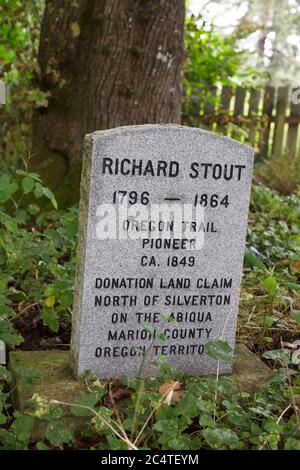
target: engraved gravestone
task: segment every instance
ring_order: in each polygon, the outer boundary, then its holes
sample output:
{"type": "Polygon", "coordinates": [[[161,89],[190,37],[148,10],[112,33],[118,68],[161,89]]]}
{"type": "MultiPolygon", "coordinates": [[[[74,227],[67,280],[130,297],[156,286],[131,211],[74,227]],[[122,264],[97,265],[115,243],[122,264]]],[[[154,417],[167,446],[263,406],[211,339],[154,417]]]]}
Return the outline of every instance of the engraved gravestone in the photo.
{"type": "MultiPolygon", "coordinates": [[[[155,362],[163,356],[180,371],[190,374],[207,374],[216,370],[217,362],[205,355],[205,342],[213,340],[223,340],[234,346],[242,270],[253,162],[253,150],[231,139],[199,129],[172,125],[140,125],[95,132],[86,136],[81,187],[78,258],[74,298],[74,313],[71,351],[74,370],[77,376],[87,369],[94,371],[100,378],[112,378],[137,375],[145,352],[147,356],[145,374],[155,373],[155,362]]],[[[230,372],[230,365],[221,364],[220,373],[230,372]]]]}

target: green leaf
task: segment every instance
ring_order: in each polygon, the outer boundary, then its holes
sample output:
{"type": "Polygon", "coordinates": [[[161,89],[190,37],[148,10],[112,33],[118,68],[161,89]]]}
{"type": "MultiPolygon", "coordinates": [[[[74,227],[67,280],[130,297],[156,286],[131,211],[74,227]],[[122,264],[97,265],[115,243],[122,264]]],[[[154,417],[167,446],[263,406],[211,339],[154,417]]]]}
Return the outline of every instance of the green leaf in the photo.
{"type": "Polygon", "coordinates": [[[43,185],[39,183],[41,182],[36,182],[34,192],[34,194],[36,198],[40,198],[43,196],[44,196],[50,200],[55,209],[59,208],[58,207],[57,202],[53,193],[49,188],[42,186],[43,185]]]}
{"type": "Polygon", "coordinates": [[[7,419],[6,415],[4,415],[4,414],[0,412],[0,425],[2,425],[6,423],[7,419]]]}
{"type": "Polygon", "coordinates": [[[41,183],[42,183],[42,181],[40,175],[34,172],[28,172],[28,177],[32,178],[32,179],[41,183]]]}
{"type": "Polygon", "coordinates": [[[227,363],[231,363],[233,358],[232,354],[233,352],[232,348],[228,345],[228,343],[221,340],[216,340],[218,341],[208,341],[205,345],[205,353],[210,357],[221,362],[227,363]]]}
{"type": "Polygon", "coordinates": [[[44,442],[40,441],[39,442],[38,441],[36,445],[37,449],[38,450],[49,450],[49,448],[44,442]]]}
{"type": "Polygon", "coordinates": [[[4,174],[3,173],[0,177],[0,202],[6,202],[11,196],[13,194],[17,191],[18,187],[18,184],[14,181],[12,181],[11,176],[4,174]]]}
{"type": "Polygon", "coordinates": [[[52,198],[51,201],[52,204],[56,210],[58,209],[58,205],[56,199],[54,198],[52,198]]]}
{"type": "Polygon", "coordinates": [[[285,284],[288,289],[293,290],[297,292],[300,292],[300,284],[287,282],[286,284],[285,284]]]}
{"type": "Polygon", "coordinates": [[[23,176],[27,176],[28,174],[27,172],[21,169],[17,169],[16,172],[16,174],[23,176]]]}
{"type": "Polygon", "coordinates": [[[264,319],[264,324],[269,327],[271,327],[273,325],[274,319],[272,316],[265,316],[264,319]]]}
{"type": "Polygon", "coordinates": [[[0,220],[5,226],[8,230],[15,234],[19,233],[18,225],[17,224],[14,219],[4,212],[2,211],[0,211],[0,220]]]}
{"type": "Polygon", "coordinates": [[[263,352],[263,357],[267,359],[271,359],[271,360],[280,362],[281,364],[286,366],[290,363],[290,359],[288,351],[284,349],[278,349],[276,350],[268,351],[264,353],[263,352]]]}
{"type": "Polygon", "coordinates": [[[144,329],[151,335],[155,335],[156,331],[154,327],[151,323],[145,323],[144,325],[144,329]]]}
{"type": "Polygon", "coordinates": [[[11,428],[15,431],[17,439],[22,442],[26,442],[30,440],[31,435],[33,427],[34,419],[32,416],[24,415],[18,411],[17,410],[14,414],[15,418],[16,418],[12,424],[11,428]]]}
{"type": "Polygon", "coordinates": [[[54,306],[56,299],[55,295],[51,295],[47,297],[46,297],[44,301],[45,306],[50,308],[54,306]]]}
{"type": "Polygon", "coordinates": [[[17,234],[19,230],[18,227],[18,226],[14,220],[10,218],[7,218],[4,222],[5,227],[11,232],[15,234],[17,234]]]}
{"type": "Polygon", "coordinates": [[[287,450],[300,450],[300,442],[299,438],[288,437],[286,441],[284,449],[287,450]]]}
{"type": "Polygon", "coordinates": [[[214,427],[215,425],[215,421],[211,415],[207,413],[202,413],[199,420],[199,424],[203,427],[214,427]]]}
{"type": "Polygon", "coordinates": [[[31,215],[36,216],[40,211],[40,209],[38,205],[34,204],[29,204],[27,208],[28,213],[31,215]]]}
{"type": "Polygon", "coordinates": [[[278,287],[278,285],[276,279],[272,276],[268,276],[263,282],[264,286],[269,293],[273,294],[277,291],[278,287]]]}
{"type": "Polygon", "coordinates": [[[294,320],[295,320],[299,328],[300,328],[300,310],[294,310],[293,313],[294,320]]]}
{"type": "Polygon", "coordinates": [[[108,427],[105,422],[100,418],[104,418],[106,422],[111,422],[111,416],[113,412],[112,410],[106,407],[102,406],[96,410],[99,416],[95,416],[92,418],[92,422],[95,426],[97,432],[102,433],[103,431],[108,429],[108,427]]]}
{"type": "Polygon", "coordinates": [[[66,427],[63,420],[59,420],[61,421],[51,421],[48,425],[45,433],[45,437],[50,441],[50,443],[56,446],[66,443],[66,444],[72,442],[73,440],[73,435],[66,427]]]}
{"type": "Polygon", "coordinates": [[[6,381],[8,384],[11,380],[11,374],[5,366],[0,365],[0,380],[6,381]]]}
{"type": "Polygon", "coordinates": [[[38,181],[35,185],[34,194],[37,199],[41,198],[43,195],[43,187],[38,181]]]}
{"type": "Polygon", "coordinates": [[[18,169],[16,172],[18,175],[31,178],[36,181],[42,183],[42,181],[40,175],[34,172],[27,172],[21,169],[18,169]]]}
{"type": "Polygon", "coordinates": [[[9,321],[2,321],[4,320],[0,321],[0,340],[1,340],[9,346],[13,347],[19,345],[21,341],[21,336],[18,334],[9,321]]]}
{"type": "Polygon", "coordinates": [[[51,308],[46,307],[42,309],[41,316],[44,325],[47,326],[53,330],[51,331],[57,332],[59,329],[59,324],[56,312],[51,308]]]}
{"type": "Polygon", "coordinates": [[[22,183],[23,190],[25,194],[27,194],[31,192],[35,185],[35,183],[33,179],[27,176],[23,178],[22,183]]]}
{"type": "Polygon", "coordinates": [[[86,406],[90,408],[94,409],[94,407],[97,403],[99,398],[95,395],[91,394],[87,395],[86,395],[79,398],[75,401],[74,406],[71,407],[71,413],[75,415],[76,416],[90,416],[95,414],[92,411],[85,408],[81,408],[80,406],[75,406],[77,405],[86,406]]]}
{"type": "Polygon", "coordinates": [[[160,314],[161,317],[166,321],[170,323],[176,323],[176,319],[170,315],[164,314],[160,314]]]}
{"type": "Polygon", "coordinates": [[[56,198],[55,197],[53,193],[49,188],[45,187],[43,187],[42,189],[43,191],[43,195],[47,198],[51,200],[56,198]]]}
{"type": "Polygon", "coordinates": [[[246,266],[255,267],[263,271],[267,271],[267,269],[263,262],[251,251],[246,249],[244,257],[244,262],[246,266]]]}
{"type": "Polygon", "coordinates": [[[7,261],[7,253],[5,249],[1,244],[0,247],[0,265],[4,265],[7,261]]]}
{"type": "Polygon", "coordinates": [[[33,102],[37,108],[42,107],[46,108],[47,106],[48,108],[48,100],[47,98],[49,94],[49,92],[43,92],[42,90],[38,89],[34,89],[27,92],[28,94],[28,99],[33,102]]]}
{"type": "Polygon", "coordinates": [[[214,449],[220,449],[224,445],[228,446],[231,449],[239,449],[243,448],[243,444],[240,441],[236,433],[230,429],[223,428],[219,428],[213,429],[208,428],[203,431],[203,434],[208,444],[214,449]]]}
{"type": "Polygon", "coordinates": [[[184,415],[191,418],[195,417],[198,413],[197,401],[189,394],[185,394],[180,400],[177,404],[174,410],[175,415],[184,415]]]}

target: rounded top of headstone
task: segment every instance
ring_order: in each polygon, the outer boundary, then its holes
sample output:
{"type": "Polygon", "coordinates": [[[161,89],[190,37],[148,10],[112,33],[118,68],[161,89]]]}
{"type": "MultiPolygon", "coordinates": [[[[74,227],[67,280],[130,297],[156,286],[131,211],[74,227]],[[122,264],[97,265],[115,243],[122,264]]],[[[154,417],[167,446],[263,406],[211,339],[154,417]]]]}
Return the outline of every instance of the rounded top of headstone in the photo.
{"type": "Polygon", "coordinates": [[[169,134],[183,135],[189,138],[197,139],[197,137],[202,137],[203,143],[207,143],[210,141],[218,141],[222,144],[226,144],[232,146],[239,147],[240,151],[244,150],[244,152],[250,155],[254,152],[252,148],[235,140],[222,135],[199,128],[174,124],[145,124],[141,125],[135,125],[123,126],[105,130],[94,131],[94,132],[86,135],[87,139],[95,140],[112,137],[123,136],[130,134],[157,134],[157,137],[169,134]]]}

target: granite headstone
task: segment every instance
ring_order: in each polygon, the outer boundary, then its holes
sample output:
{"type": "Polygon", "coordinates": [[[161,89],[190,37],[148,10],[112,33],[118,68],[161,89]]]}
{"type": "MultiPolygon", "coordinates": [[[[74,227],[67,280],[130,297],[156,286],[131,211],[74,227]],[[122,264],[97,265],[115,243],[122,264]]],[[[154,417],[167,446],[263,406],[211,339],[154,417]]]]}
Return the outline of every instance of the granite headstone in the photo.
{"type": "MultiPolygon", "coordinates": [[[[216,371],[217,362],[205,354],[205,342],[222,339],[234,347],[247,223],[253,160],[253,152],[251,148],[225,137],[199,129],[174,125],[140,125],[95,132],[85,137],[79,221],[79,239],[76,281],[75,285],[72,342],[71,350],[73,366],[76,377],[87,369],[93,371],[101,378],[114,378],[138,375],[143,355],[147,352],[144,374],[155,374],[156,364],[163,357],[180,371],[189,374],[206,374],[216,371]]],[[[230,373],[230,364],[221,364],[220,373],[230,373]]]]}

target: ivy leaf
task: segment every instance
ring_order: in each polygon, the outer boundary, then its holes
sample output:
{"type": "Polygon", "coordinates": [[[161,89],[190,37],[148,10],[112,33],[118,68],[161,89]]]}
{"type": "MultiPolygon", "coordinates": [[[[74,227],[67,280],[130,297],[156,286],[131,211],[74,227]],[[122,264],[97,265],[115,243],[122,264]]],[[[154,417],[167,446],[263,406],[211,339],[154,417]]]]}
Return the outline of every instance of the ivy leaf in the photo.
{"type": "Polygon", "coordinates": [[[280,362],[282,365],[287,366],[289,363],[290,362],[289,353],[287,350],[283,349],[279,349],[275,350],[264,352],[262,356],[267,359],[271,359],[271,360],[280,362]]]}
{"type": "Polygon", "coordinates": [[[205,345],[205,353],[210,357],[221,362],[226,363],[231,363],[232,361],[232,352],[233,352],[232,348],[228,345],[228,343],[221,340],[216,340],[218,341],[208,341],[205,345]]]}
{"type": "Polygon", "coordinates": [[[230,429],[220,428],[212,429],[208,428],[203,431],[203,434],[207,442],[212,448],[216,449],[220,449],[224,445],[228,446],[231,449],[240,449],[244,446],[240,441],[236,433],[230,429]]]}

